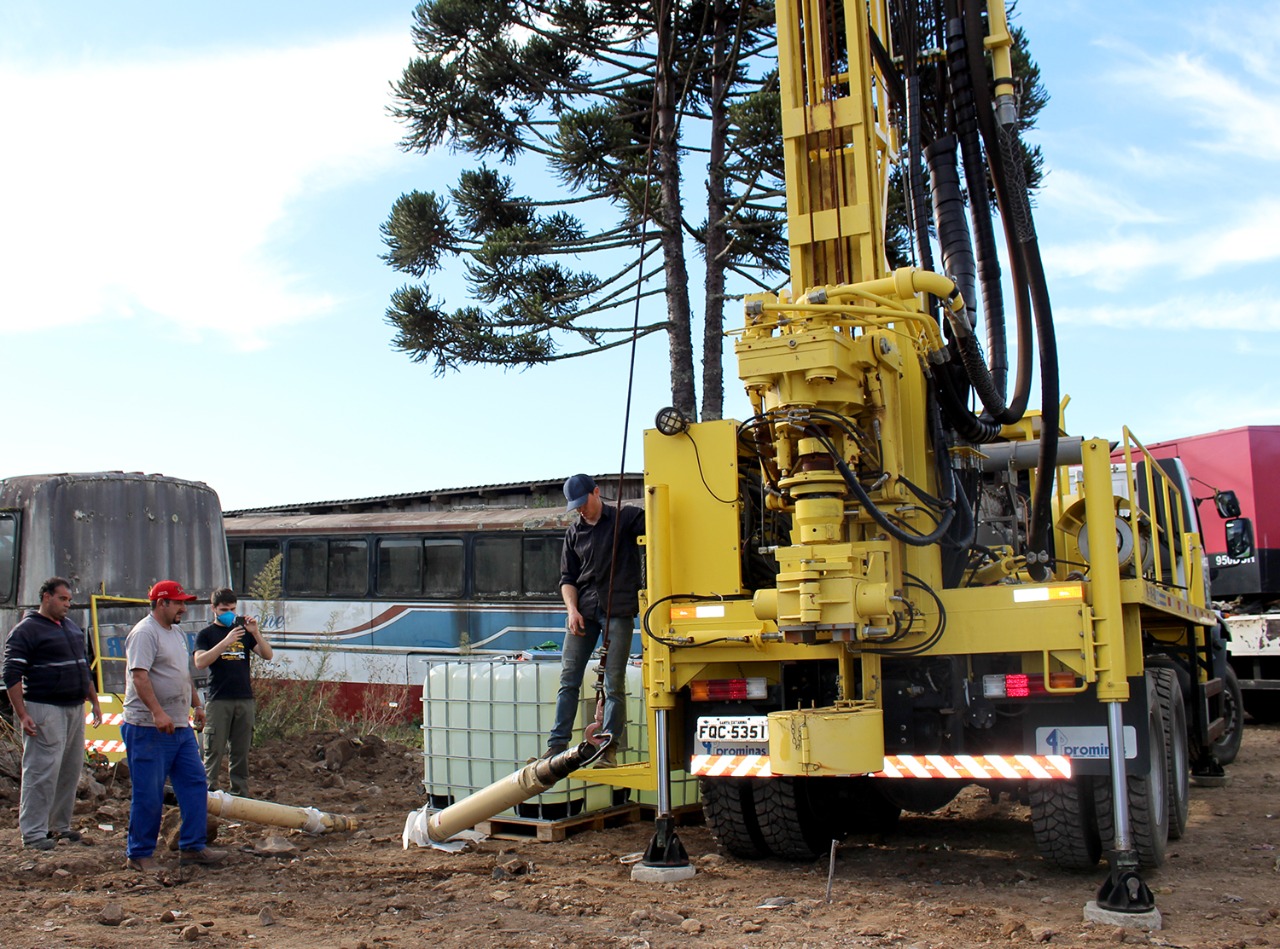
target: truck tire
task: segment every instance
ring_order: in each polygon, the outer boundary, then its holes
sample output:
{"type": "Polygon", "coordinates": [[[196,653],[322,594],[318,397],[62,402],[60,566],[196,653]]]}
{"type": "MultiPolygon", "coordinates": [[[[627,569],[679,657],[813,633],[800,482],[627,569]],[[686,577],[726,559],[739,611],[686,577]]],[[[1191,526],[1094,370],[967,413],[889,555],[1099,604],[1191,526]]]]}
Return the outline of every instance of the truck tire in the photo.
{"type": "Polygon", "coordinates": [[[1184,834],[1188,819],[1190,788],[1190,757],[1187,726],[1187,714],[1179,678],[1173,668],[1155,667],[1150,670],[1167,726],[1165,732],[1165,752],[1167,775],[1167,797],[1169,809],[1169,839],[1180,839],[1184,834]]]}
{"type": "Polygon", "coordinates": [[[709,831],[723,849],[733,856],[746,859],[758,859],[768,855],[756,818],[752,792],[752,780],[740,778],[699,778],[699,787],[705,820],[709,831]]]}
{"type": "Polygon", "coordinates": [[[1069,780],[1046,780],[1029,782],[1029,795],[1032,824],[1037,846],[1045,860],[1060,869],[1076,871],[1092,870],[1101,858],[1102,848],[1095,810],[1093,781],[1092,777],[1080,775],[1069,780]]]}
{"type": "Polygon", "coordinates": [[[1222,715],[1226,722],[1226,731],[1213,742],[1211,749],[1214,757],[1220,765],[1226,766],[1234,762],[1239,752],[1243,735],[1245,706],[1239,681],[1234,669],[1228,665],[1224,679],[1222,697],[1222,715]]]}
{"type": "Polygon", "coordinates": [[[824,780],[820,778],[775,777],[758,782],[753,791],[756,819],[765,845],[770,855],[780,859],[808,861],[828,852],[831,840],[843,838],[842,816],[815,807],[810,795],[810,782],[824,780]]]}
{"type": "MultiPolygon", "coordinates": [[[[1157,868],[1164,863],[1169,833],[1169,806],[1167,798],[1168,776],[1165,751],[1165,731],[1167,726],[1154,685],[1152,671],[1147,672],[1148,731],[1148,769],[1146,774],[1126,776],[1132,843],[1142,868],[1157,868]]],[[[1094,801],[1102,847],[1107,851],[1114,847],[1114,812],[1111,775],[1094,777],[1094,801]]]]}

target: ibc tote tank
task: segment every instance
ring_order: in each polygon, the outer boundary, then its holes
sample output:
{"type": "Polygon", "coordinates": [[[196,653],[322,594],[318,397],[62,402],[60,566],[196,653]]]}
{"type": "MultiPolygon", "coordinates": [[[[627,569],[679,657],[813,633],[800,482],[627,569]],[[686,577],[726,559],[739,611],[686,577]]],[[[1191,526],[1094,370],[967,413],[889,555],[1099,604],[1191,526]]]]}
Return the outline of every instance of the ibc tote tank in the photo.
{"type": "MultiPolygon", "coordinates": [[[[558,652],[530,660],[490,659],[429,661],[423,685],[424,782],[430,806],[444,807],[510,774],[543,751],[553,723],[560,668],[558,652]]],[[[496,816],[554,820],[608,808],[615,803],[614,788],[570,778],[558,784],[554,788],[496,816]]],[[[584,680],[575,736],[595,717],[594,661],[584,680]]],[[[640,714],[638,668],[633,685],[630,670],[628,676],[629,708],[640,714]]]]}

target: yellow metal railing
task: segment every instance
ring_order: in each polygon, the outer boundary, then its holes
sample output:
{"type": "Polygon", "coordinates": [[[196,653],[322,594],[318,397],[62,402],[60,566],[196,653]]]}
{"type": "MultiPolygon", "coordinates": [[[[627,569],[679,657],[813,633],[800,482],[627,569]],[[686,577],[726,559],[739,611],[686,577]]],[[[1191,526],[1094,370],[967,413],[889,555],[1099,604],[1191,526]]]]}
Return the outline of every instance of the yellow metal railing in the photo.
{"type": "Polygon", "coordinates": [[[1126,518],[1135,543],[1135,561],[1142,577],[1163,586],[1183,590],[1197,603],[1197,580],[1200,573],[1198,531],[1194,530],[1180,490],[1159,465],[1158,461],[1126,426],[1123,430],[1123,466],[1129,504],[1126,518]],[[1147,511],[1139,502],[1141,489],[1145,489],[1147,511]],[[1149,557],[1140,549],[1144,537],[1149,543],[1149,557]],[[1143,469],[1140,473],[1136,468],[1144,461],[1143,469]]]}
{"type": "Polygon", "coordinates": [[[147,599],[114,596],[103,594],[90,595],[90,621],[94,646],[94,656],[91,666],[91,672],[94,677],[95,687],[100,694],[123,694],[124,688],[126,659],[124,655],[114,656],[105,655],[107,650],[99,620],[99,604],[128,605],[150,605],[147,599]],[[104,674],[107,668],[104,663],[120,664],[120,675],[108,678],[104,674]],[[115,688],[118,681],[119,689],[115,688]]]}

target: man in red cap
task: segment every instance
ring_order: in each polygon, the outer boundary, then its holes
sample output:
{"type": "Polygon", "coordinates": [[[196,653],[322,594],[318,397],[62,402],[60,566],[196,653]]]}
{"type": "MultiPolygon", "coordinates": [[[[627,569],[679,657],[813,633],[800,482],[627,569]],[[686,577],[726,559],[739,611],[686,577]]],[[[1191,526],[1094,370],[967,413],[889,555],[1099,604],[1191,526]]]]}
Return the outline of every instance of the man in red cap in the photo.
{"type": "Polygon", "coordinates": [[[131,809],[127,841],[128,867],[147,873],[159,869],[153,856],[160,827],[166,778],[172,785],[181,811],[180,863],[220,864],[226,852],[207,848],[207,782],[198,746],[187,716],[190,711],[197,727],[203,727],[206,712],[190,675],[187,636],[177,625],[187,610],[187,604],[197,599],[173,580],[163,580],[150,589],[151,613],[131,630],[126,640],[127,680],[122,731],[132,783],[131,809]]]}

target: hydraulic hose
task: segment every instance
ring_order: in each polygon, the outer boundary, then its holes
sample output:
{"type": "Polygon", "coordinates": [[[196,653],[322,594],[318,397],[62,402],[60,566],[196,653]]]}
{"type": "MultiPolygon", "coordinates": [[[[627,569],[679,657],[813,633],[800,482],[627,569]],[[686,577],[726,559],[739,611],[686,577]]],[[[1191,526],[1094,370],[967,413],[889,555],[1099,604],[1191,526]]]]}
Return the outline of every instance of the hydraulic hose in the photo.
{"type": "Polygon", "coordinates": [[[949,134],[934,142],[927,151],[932,180],[935,219],[943,254],[944,267],[960,289],[967,303],[966,314],[967,326],[954,319],[949,320],[953,330],[953,341],[969,380],[987,412],[997,421],[1006,424],[1017,422],[1025,406],[1014,409],[1006,405],[1004,398],[987,365],[972,329],[974,308],[972,303],[976,281],[974,257],[955,153],[956,141],[949,134]]]}
{"type": "MultiPolygon", "coordinates": [[[[1059,381],[1056,341],[1047,289],[1023,173],[1015,126],[998,126],[994,118],[983,58],[984,32],[982,12],[977,5],[967,5],[963,14],[967,57],[974,91],[979,128],[989,157],[991,172],[1011,257],[1019,262],[1026,275],[1040,358],[1042,428],[1036,486],[1033,494],[1028,543],[1032,550],[1047,551],[1049,546],[1053,489],[1052,473],[1057,457],[1059,381]]],[[[1041,564],[1036,571],[1042,574],[1046,571],[1041,564]]]]}
{"type": "Polygon", "coordinates": [[[925,152],[930,175],[934,218],[941,250],[944,271],[955,283],[965,301],[964,324],[957,325],[957,320],[949,319],[956,339],[970,336],[975,325],[975,300],[976,270],[965,207],[965,200],[960,185],[955,156],[956,141],[952,135],[945,135],[933,142],[925,152]]]}
{"type": "MultiPolygon", "coordinates": [[[[981,286],[990,371],[996,391],[1003,401],[1007,392],[1008,354],[999,258],[993,229],[987,179],[975,113],[972,86],[966,61],[963,29],[956,18],[948,21],[947,56],[951,106],[955,121],[955,134],[960,148],[973,225],[975,258],[981,286]]],[[[1027,320],[1019,324],[1019,331],[1030,328],[1027,320]]],[[[1017,413],[1019,417],[1025,407],[1025,397],[1017,413]]],[[[1020,335],[1019,353],[1031,351],[1022,347],[1020,335]]],[[[1020,378],[1029,378],[1029,372],[1020,374],[1020,378]]]]}

